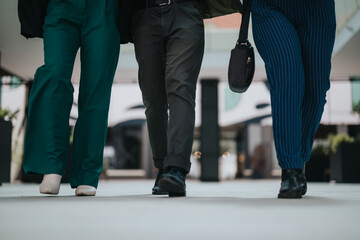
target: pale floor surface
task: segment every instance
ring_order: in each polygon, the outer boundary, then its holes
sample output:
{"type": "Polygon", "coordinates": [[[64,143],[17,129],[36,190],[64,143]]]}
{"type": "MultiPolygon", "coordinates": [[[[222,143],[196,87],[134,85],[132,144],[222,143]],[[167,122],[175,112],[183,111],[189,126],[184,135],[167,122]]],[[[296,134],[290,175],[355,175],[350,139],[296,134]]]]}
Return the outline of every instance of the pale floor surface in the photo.
{"type": "Polygon", "coordinates": [[[94,239],[98,240],[113,239],[125,240],[138,239],[200,240],[223,239],[278,239],[295,240],[299,239],[360,240],[360,184],[310,183],[307,196],[300,200],[285,200],[276,198],[280,180],[270,180],[258,181],[244,180],[215,183],[203,183],[196,181],[187,181],[187,189],[188,193],[186,198],[172,198],[150,195],[153,180],[120,180],[118,181],[101,181],[96,197],[75,197],[73,189],[67,184],[62,184],[59,196],[39,195],[37,184],[4,184],[0,188],[0,240],[34,239],[38,240],[77,239],[94,239]]]}

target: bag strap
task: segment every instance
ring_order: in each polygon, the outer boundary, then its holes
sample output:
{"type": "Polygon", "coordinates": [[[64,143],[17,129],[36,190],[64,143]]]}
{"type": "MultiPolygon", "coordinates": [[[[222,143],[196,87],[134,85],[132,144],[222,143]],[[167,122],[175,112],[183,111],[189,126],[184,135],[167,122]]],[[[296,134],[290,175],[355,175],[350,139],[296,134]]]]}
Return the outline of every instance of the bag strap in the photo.
{"type": "Polygon", "coordinates": [[[239,38],[238,43],[247,42],[248,38],[248,32],[250,16],[251,6],[251,0],[243,0],[243,6],[244,12],[243,10],[242,16],[241,25],[239,33],[239,38]]]}

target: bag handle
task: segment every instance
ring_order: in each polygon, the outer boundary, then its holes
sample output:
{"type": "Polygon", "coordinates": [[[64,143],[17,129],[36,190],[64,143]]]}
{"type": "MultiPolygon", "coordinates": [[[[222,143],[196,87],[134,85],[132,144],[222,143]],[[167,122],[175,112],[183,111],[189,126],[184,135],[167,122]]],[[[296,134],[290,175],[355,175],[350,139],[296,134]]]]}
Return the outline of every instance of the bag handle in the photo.
{"type": "Polygon", "coordinates": [[[241,25],[239,33],[239,38],[238,43],[242,43],[247,42],[248,38],[248,32],[250,16],[251,6],[251,0],[244,0],[243,2],[243,6],[244,12],[243,10],[242,16],[241,25]]]}

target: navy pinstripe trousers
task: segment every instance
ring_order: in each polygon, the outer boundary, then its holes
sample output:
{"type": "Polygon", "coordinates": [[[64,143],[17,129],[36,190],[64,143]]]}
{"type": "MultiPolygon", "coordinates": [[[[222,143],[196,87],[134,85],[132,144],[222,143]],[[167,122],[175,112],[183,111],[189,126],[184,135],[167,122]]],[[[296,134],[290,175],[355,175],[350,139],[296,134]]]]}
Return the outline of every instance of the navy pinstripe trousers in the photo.
{"type": "Polygon", "coordinates": [[[326,93],[330,86],[329,78],[331,67],[331,57],[335,38],[336,24],[334,0],[252,0],[252,21],[254,40],[257,48],[265,63],[266,71],[270,87],[274,140],[278,161],[282,169],[303,168],[303,164],[309,160],[314,139],[324,109],[326,93]]]}

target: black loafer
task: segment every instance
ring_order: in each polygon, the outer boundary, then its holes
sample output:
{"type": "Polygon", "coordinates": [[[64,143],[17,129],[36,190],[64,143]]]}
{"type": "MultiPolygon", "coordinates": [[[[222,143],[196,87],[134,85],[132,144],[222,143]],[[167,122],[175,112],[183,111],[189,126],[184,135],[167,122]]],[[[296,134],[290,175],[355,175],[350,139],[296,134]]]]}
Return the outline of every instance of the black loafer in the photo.
{"type": "Polygon", "coordinates": [[[159,169],[156,180],[155,181],[154,187],[152,189],[152,195],[168,195],[168,192],[167,191],[163,191],[159,186],[159,181],[163,176],[165,172],[163,169],[159,169]]]}
{"type": "Polygon", "coordinates": [[[306,192],[307,187],[306,184],[306,179],[304,174],[303,173],[303,169],[288,169],[282,171],[282,180],[280,190],[278,196],[278,198],[301,198],[306,192]]]}
{"type": "Polygon", "coordinates": [[[179,197],[186,196],[186,186],[185,182],[186,174],[185,170],[175,167],[170,167],[167,172],[163,174],[163,177],[159,180],[159,184],[160,188],[164,191],[167,191],[170,197],[179,197]]]}
{"type": "Polygon", "coordinates": [[[307,183],[305,171],[305,164],[304,162],[304,166],[302,170],[302,174],[300,180],[300,184],[301,194],[304,195],[306,194],[307,190],[307,183]]]}

